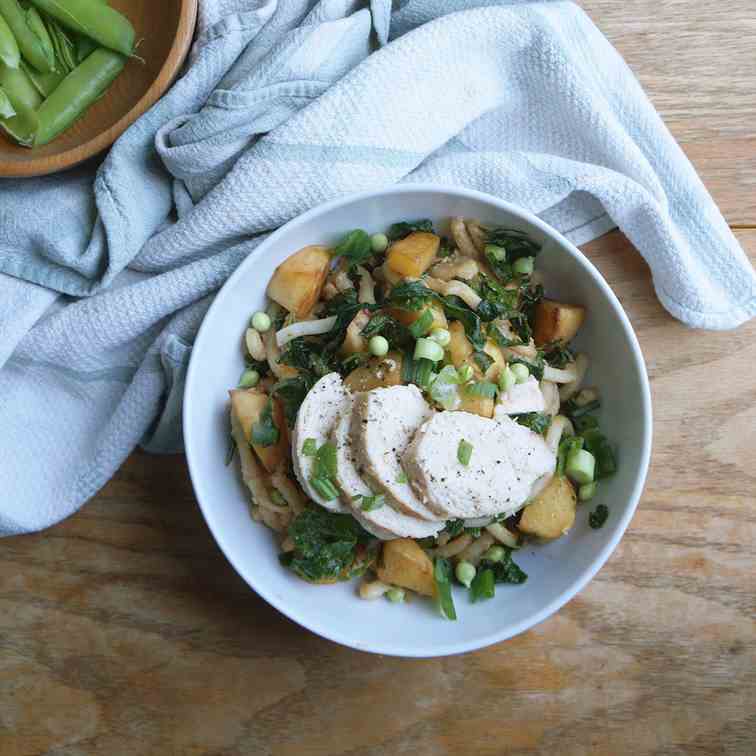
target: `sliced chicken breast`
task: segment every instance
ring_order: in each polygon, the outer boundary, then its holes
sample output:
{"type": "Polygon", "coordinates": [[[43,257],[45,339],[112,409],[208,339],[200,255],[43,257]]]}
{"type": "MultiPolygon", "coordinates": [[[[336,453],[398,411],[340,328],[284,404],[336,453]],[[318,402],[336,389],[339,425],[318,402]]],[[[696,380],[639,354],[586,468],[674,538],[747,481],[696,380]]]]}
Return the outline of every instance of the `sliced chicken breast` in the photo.
{"type": "Polygon", "coordinates": [[[382,540],[388,540],[407,537],[412,538],[422,538],[434,535],[445,526],[444,520],[434,523],[404,514],[396,510],[386,502],[379,508],[365,512],[361,508],[362,497],[372,497],[373,492],[360,475],[360,466],[352,447],[350,434],[352,406],[347,409],[343,409],[330,437],[336,447],[337,465],[337,480],[343,499],[350,507],[355,518],[371,533],[382,540]]]}
{"type": "Polygon", "coordinates": [[[505,417],[500,420],[493,420],[465,412],[445,411],[436,414],[420,427],[404,458],[404,468],[416,492],[426,504],[449,518],[475,518],[516,511],[530,498],[542,479],[553,474],[556,456],[548,447],[543,437],[505,417]],[[459,444],[464,440],[473,446],[469,464],[462,464],[458,458],[459,444]]]}
{"type": "Polygon", "coordinates": [[[322,377],[308,393],[298,412],[292,438],[292,457],[294,470],[300,484],[310,499],[328,510],[336,512],[344,512],[349,510],[337,499],[327,501],[314,489],[310,482],[314,464],[314,457],[303,454],[302,447],[307,439],[313,439],[318,448],[327,441],[342,408],[351,406],[351,400],[339,374],[334,372],[322,377]]]}
{"type": "Polygon", "coordinates": [[[406,449],[418,427],[432,415],[432,411],[425,401],[419,389],[413,385],[400,385],[387,388],[379,388],[358,396],[355,401],[350,430],[353,451],[363,478],[375,491],[385,493],[388,504],[401,513],[433,522],[440,520],[439,514],[421,501],[411,487],[401,463],[406,449]]]}
{"type": "Polygon", "coordinates": [[[508,415],[535,412],[543,412],[546,406],[544,396],[535,377],[529,376],[527,380],[522,383],[516,384],[500,397],[494,412],[494,418],[499,419],[508,415]]]}

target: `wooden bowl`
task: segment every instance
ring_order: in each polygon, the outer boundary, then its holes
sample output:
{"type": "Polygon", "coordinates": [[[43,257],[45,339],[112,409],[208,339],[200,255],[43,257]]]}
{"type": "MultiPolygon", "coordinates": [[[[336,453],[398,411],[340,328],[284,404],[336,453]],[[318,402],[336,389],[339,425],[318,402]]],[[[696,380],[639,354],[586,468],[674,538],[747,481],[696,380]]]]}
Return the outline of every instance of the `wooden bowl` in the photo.
{"type": "Polygon", "coordinates": [[[71,128],[43,147],[32,149],[17,146],[0,133],[0,177],[25,177],[45,175],[72,167],[110,147],[117,138],[164,94],[173,81],[184,61],[191,45],[196,21],[198,0],[113,0],[109,4],[127,16],[135,28],[137,40],[142,40],[136,53],[146,62],[131,60],[103,97],[91,107],[71,128]]]}

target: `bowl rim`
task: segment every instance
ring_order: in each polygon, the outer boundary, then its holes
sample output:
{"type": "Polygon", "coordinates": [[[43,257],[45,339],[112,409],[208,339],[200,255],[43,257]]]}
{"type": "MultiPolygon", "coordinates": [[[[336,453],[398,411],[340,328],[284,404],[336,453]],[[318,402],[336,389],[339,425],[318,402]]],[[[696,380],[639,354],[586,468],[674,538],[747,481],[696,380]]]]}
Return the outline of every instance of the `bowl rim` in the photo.
{"type": "Polygon", "coordinates": [[[156,77],[136,104],[114,124],[82,144],[76,145],[61,153],[34,158],[31,152],[29,160],[11,161],[3,161],[0,155],[0,178],[22,178],[35,177],[53,174],[72,168],[78,165],[108,148],[169,89],[183,64],[192,45],[197,17],[199,0],[180,0],[180,9],[176,31],[166,58],[156,77]]]}
{"type": "Polygon", "coordinates": [[[282,614],[313,633],[332,641],[359,651],[408,658],[433,658],[464,653],[484,648],[511,638],[541,623],[560,609],[584,588],[603,566],[616,548],[634,515],[644,487],[650,462],[653,423],[650,387],[644,358],[637,337],[623,308],[609,285],[588,258],[562,234],[526,209],[477,190],[431,183],[410,183],[341,196],[319,205],[292,219],[278,229],[250,253],[222,286],[205,315],[194,342],[186,376],[182,416],[187,463],[194,492],[202,514],[218,546],[238,574],[254,591],[282,614]],[[622,325],[631,347],[632,356],[640,377],[642,412],[644,421],[641,460],[629,498],[629,504],[620,520],[616,532],[572,585],[534,615],[504,629],[473,639],[441,644],[425,652],[395,644],[389,647],[361,642],[339,632],[338,625],[326,625],[307,619],[299,610],[276,597],[263,583],[257,585],[236,562],[225,546],[223,536],[214,530],[212,520],[198,492],[199,472],[191,457],[189,439],[193,433],[190,393],[200,361],[197,355],[204,339],[210,314],[218,307],[223,288],[230,288],[256,264],[257,259],[293,228],[306,224],[340,206],[381,196],[419,192],[448,195],[481,201],[512,214],[536,227],[562,245],[581,263],[604,294],[622,325]]]}

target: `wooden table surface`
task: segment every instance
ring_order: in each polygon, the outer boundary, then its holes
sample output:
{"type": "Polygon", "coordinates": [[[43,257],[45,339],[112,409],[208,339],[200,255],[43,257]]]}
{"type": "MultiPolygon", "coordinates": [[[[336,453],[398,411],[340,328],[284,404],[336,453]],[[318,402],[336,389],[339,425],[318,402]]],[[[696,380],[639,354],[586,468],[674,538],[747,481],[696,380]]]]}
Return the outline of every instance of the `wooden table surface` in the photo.
{"type": "MultiPolygon", "coordinates": [[[[222,557],[197,510],[183,458],[134,454],[110,484],[76,516],[43,534],[4,540],[0,546],[0,752],[4,756],[162,755],[439,754],[756,754],[756,572],[753,564],[756,533],[756,321],[726,334],[690,331],[672,319],[655,300],[648,268],[619,232],[614,232],[584,248],[619,295],[636,329],[648,363],[655,409],[654,453],[649,480],[637,513],[616,553],[589,586],[555,616],[514,640],[462,657],[412,661],[373,656],[342,648],[298,628],[250,591],[222,557]]],[[[583,6],[626,58],[705,181],[752,260],[756,260],[756,8],[752,0],[731,0],[724,6],[702,0],[585,0],[583,6]]]]}

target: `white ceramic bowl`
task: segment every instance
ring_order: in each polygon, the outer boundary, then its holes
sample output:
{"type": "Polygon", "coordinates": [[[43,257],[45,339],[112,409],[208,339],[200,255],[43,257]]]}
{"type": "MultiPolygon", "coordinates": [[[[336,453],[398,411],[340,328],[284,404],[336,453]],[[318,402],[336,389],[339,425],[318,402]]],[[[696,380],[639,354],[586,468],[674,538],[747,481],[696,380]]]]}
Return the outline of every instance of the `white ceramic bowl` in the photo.
{"type": "Polygon", "coordinates": [[[641,351],[628,319],[608,285],[586,257],[557,232],[526,211],[482,193],[455,188],[420,185],[404,185],[335,200],[305,213],[271,235],[235,272],[219,293],[199,330],[187,376],[184,406],[184,437],[192,482],[204,516],[223,553],[247,583],[273,606],[308,629],[334,641],[361,650],[398,656],[429,657],[465,652],[507,639],[532,627],[556,611],[586,585],[612,553],[634,513],[645,480],[650,454],[652,419],[649,387],[641,351]],[[266,286],[277,264],[307,244],[332,244],[353,227],[382,232],[395,221],[427,217],[441,223],[456,215],[479,218],[484,222],[523,229],[544,246],[536,267],[545,273],[547,295],[584,305],[589,313],[576,344],[593,359],[587,385],[598,385],[602,393],[601,427],[618,448],[618,473],[601,484],[596,500],[579,508],[575,525],[567,536],[547,545],[531,545],[518,552],[516,560],[530,576],[521,586],[498,585],[495,599],[472,605],[462,589],[455,590],[458,621],[442,620],[430,601],[416,600],[402,605],[358,599],[356,581],[329,586],[310,586],[279,565],[273,533],[250,518],[247,495],[236,465],[224,466],[228,445],[227,390],[235,386],[243,367],[241,341],[250,313],[264,306],[266,286]],[[609,505],[610,517],[602,529],[593,531],[588,524],[588,512],[601,501],[609,505]]]}

